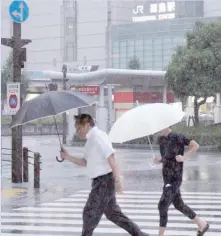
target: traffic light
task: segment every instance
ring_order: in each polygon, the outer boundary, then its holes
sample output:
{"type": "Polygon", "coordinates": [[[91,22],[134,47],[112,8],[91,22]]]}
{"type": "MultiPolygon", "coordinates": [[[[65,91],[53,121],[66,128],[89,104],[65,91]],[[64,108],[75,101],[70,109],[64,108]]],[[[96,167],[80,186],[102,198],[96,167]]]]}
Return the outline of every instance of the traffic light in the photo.
{"type": "Polygon", "coordinates": [[[49,84],[48,85],[49,91],[57,91],[58,89],[58,87],[56,83],[51,83],[49,84]]]}

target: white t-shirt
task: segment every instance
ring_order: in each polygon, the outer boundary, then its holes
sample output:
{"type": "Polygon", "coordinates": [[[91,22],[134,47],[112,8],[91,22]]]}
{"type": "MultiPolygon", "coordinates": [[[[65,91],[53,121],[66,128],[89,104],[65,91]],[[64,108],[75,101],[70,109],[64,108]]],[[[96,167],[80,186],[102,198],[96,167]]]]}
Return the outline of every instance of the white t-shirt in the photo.
{"type": "Polygon", "coordinates": [[[107,134],[96,127],[93,127],[89,132],[87,136],[87,140],[85,146],[84,158],[87,162],[87,163],[86,167],[89,178],[95,178],[109,173],[112,171],[108,161],[108,157],[110,157],[115,151],[113,148],[112,144],[107,134]]]}

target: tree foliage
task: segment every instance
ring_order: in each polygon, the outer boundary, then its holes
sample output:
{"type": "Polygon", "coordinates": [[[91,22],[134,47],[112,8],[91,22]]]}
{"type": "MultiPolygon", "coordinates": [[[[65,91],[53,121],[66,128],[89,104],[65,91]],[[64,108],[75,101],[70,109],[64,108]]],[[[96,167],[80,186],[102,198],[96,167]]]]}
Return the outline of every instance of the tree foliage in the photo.
{"type": "Polygon", "coordinates": [[[128,63],[128,68],[134,70],[139,70],[140,68],[140,62],[138,57],[134,56],[132,57],[131,57],[128,63]]]}
{"type": "Polygon", "coordinates": [[[171,63],[169,64],[166,76],[169,88],[173,90],[174,94],[180,99],[185,99],[189,96],[194,96],[194,112],[196,125],[199,123],[198,113],[200,105],[204,104],[208,96],[213,96],[221,90],[221,22],[219,21],[205,24],[197,22],[193,30],[187,33],[186,38],[186,45],[177,47],[175,54],[173,55],[171,63]],[[199,102],[199,98],[203,98],[204,99],[199,102]]]}
{"type": "MultiPolygon", "coordinates": [[[[13,57],[11,53],[5,62],[3,67],[1,71],[1,89],[2,99],[5,99],[7,95],[7,83],[12,82],[13,80],[13,57]]],[[[25,91],[28,87],[28,76],[24,74],[22,74],[21,77],[21,82],[22,84],[23,82],[25,91]]]]}

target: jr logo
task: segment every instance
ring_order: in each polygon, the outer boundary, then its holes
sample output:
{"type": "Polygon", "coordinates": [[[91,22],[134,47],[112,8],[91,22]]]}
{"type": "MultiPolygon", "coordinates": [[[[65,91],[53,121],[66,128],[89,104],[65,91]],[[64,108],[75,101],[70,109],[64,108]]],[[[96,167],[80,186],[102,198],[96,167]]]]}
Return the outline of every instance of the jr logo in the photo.
{"type": "Polygon", "coordinates": [[[136,6],[133,10],[133,14],[139,14],[139,13],[143,14],[144,12],[144,6],[142,5],[138,5],[140,6],[136,6]]]}

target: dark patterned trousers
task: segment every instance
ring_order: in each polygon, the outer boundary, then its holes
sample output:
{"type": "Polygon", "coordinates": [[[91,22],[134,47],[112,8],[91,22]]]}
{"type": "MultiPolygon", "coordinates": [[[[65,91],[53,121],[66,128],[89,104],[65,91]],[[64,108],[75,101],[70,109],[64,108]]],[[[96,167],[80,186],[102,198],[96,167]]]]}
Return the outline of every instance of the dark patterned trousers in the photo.
{"type": "Polygon", "coordinates": [[[138,226],[122,213],[120,207],[116,204],[115,187],[114,179],[112,173],[99,177],[93,180],[92,185],[92,189],[90,193],[86,204],[83,211],[83,225],[82,236],[91,236],[94,230],[97,226],[100,221],[103,214],[105,214],[106,218],[125,230],[132,236],[141,236],[143,235],[141,231],[138,226]]]}
{"type": "Polygon", "coordinates": [[[192,220],[196,217],[196,213],[189,207],[186,205],[185,204],[182,199],[179,187],[173,186],[167,186],[169,187],[164,187],[163,192],[163,193],[159,202],[158,206],[160,217],[160,227],[166,227],[168,220],[168,210],[170,205],[173,204],[176,209],[185,215],[192,220]]]}

